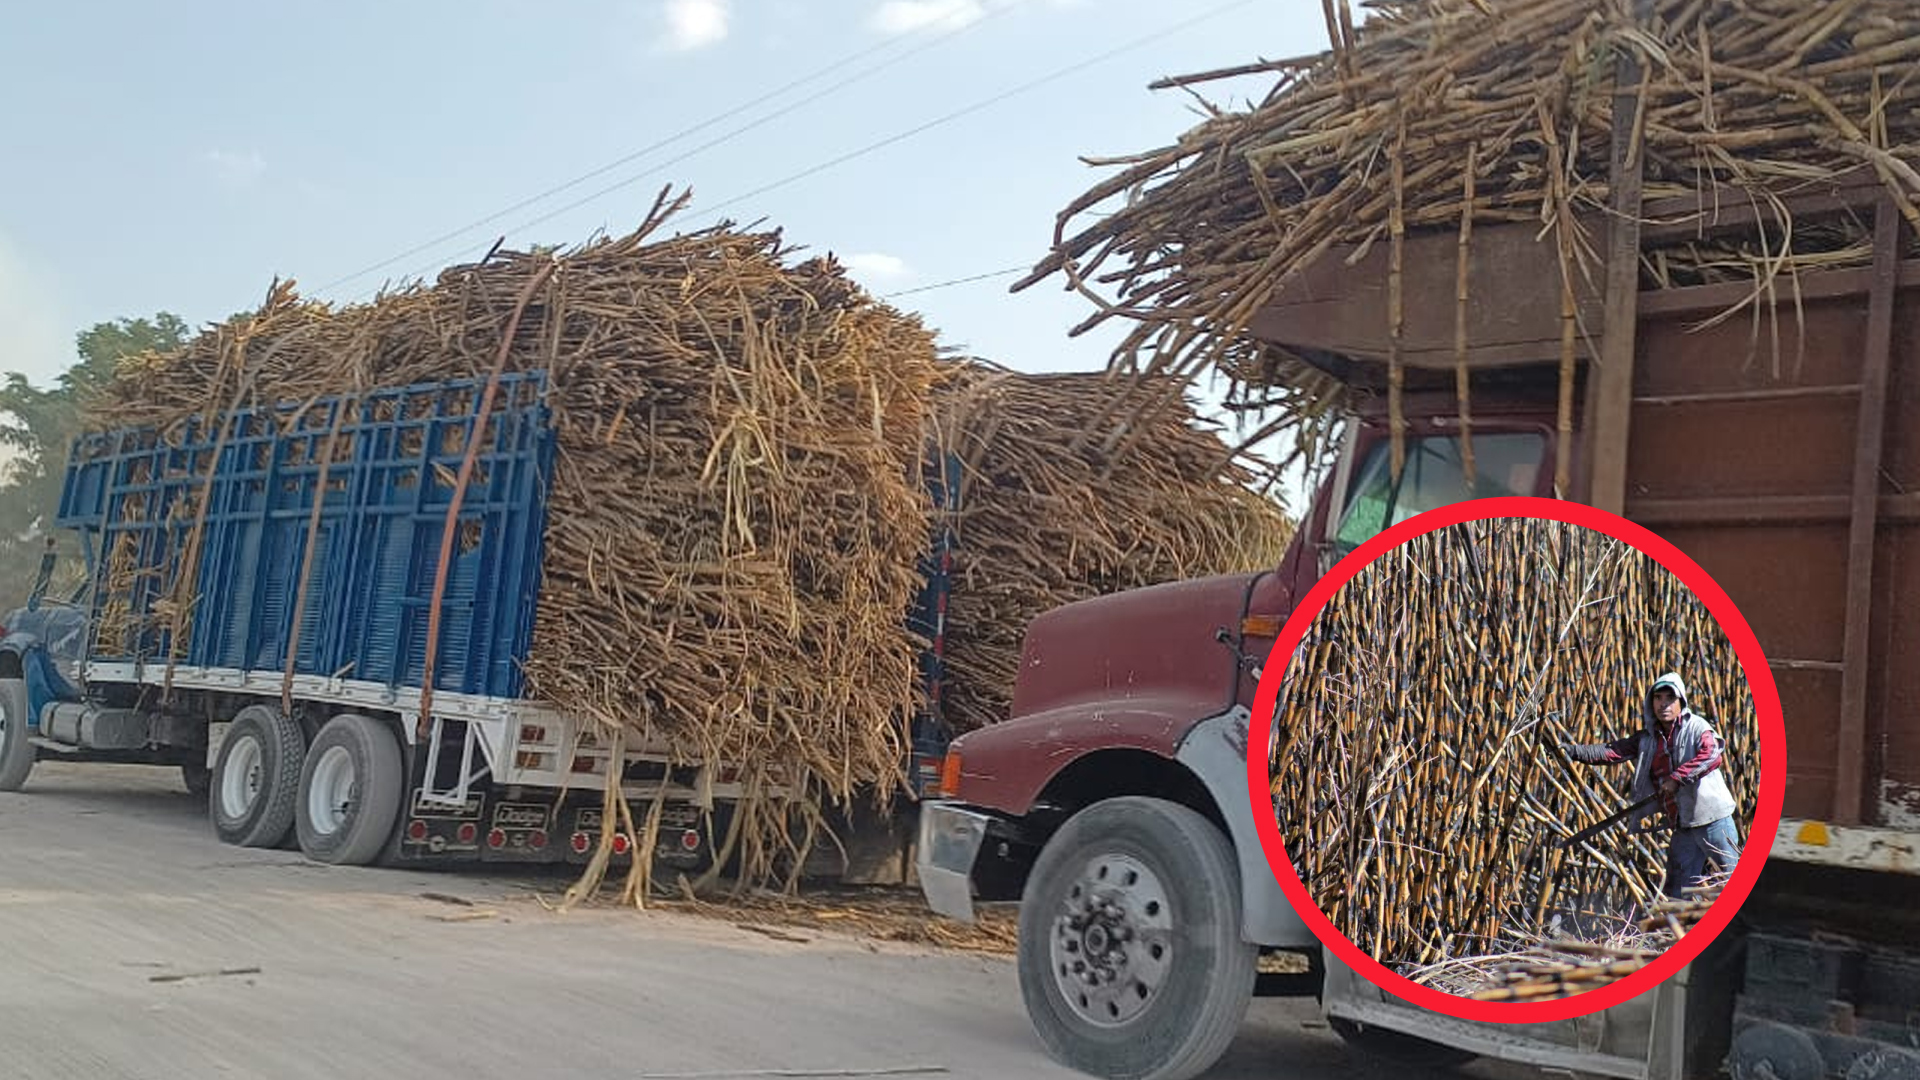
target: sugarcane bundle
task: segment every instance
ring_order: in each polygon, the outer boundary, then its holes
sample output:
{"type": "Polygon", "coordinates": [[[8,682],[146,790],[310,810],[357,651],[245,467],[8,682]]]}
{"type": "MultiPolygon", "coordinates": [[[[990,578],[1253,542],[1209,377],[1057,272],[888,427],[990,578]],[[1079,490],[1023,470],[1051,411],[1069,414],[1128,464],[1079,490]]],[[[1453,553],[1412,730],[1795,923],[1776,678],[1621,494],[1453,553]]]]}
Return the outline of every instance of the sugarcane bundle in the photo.
{"type": "MultiPolygon", "coordinates": [[[[1239,383],[1279,388],[1274,414],[1312,427],[1336,404],[1343,384],[1304,359],[1247,334],[1255,315],[1311,265],[1343,246],[1386,246],[1392,254],[1380,327],[1400,340],[1402,250],[1409,234],[1458,232],[1461,324],[1469,305],[1500,302],[1466,292],[1476,224],[1531,222],[1561,268],[1565,332],[1560,361],[1562,389],[1570,392],[1575,342],[1599,328],[1580,325],[1572,301],[1578,282],[1599,280],[1594,232],[1611,212],[1617,102],[1626,101],[1623,165],[1643,177],[1645,199],[1713,192],[1712,204],[1765,208],[1761,225],[1733,240],[1679,240],[1642,249],[1641,287],[1751,279],[1756,296],[1790,296],[1799,269],[1863,264],[1872,223],[1849,220],[1796,230],[1781,197],[1851,170],[1877,177],[1909,224],[1909,247],[1920,233],[1920,11],[1908,0],[1702,2],[1698,0],[1380,0],[1357,28],[1346,0],[1323,0],[1333,48],[1325,53],[1168,80],[1188,88],[1214,77],[1271,70],[1278,81],[1262,99],[1241,109],[1217,108],[1171,145],[1093,162],[1117,170],[1060,211],[1051,252],[1016,289],[1059,273],[1097,306],[1082,330],[1119,316],[1133,324],[1112,358],[1115,369],[1171,371],[1189,379],[1212,367],[1239,383]],[[1623,58],[1638,66],[1639,84],[1621,82],[1623,58]]],[[[1459,358],[1463,408],[1467,365],[1459,358]]]]}
{"type": "Polygon", "coordinates": [[[960,458],[965,494],[955,520],[955,582],[948,615],[949,681],[944,717],[959,732],[1006,719],[1025,629],[1034,618],[1052,608],[1106,593],[1191,577],[1274,568],[1291,534],[1278,503],[1258,495],[1219,437],[1201,425],[1192,410],[1151,409],[1135,420],[1094,427],[1116,398],[1140,387],[1099,374],[1023,375],[971,362],[952,370],[935,396],[936,443],[960,458]]]}
{"type": "MultiPolygon", "coordinates": [[[[505,252],[351,307],[318,305],[279,283],[259,310],[211,329],[179,352],[131,358],[90,407],[91,426],[215,430],[235,410],[263,405],[289,432],[313,424],[319,399],[506,371],[543,370],[557,442],[532,643],[524,662],[528,695],[589,721],[594,742],[660,741],[679,762],[737,771],[746,786],[716,868],[735,853],[742,887],[799,869],[829,803],[893,791],[904,770],[906,716],[922,706],[918,640],[906,625],[933,530],[950,525],[961,543],[954,717],[963,728],[1003,719],[1025,621],[1062,601],[1207,570],[1274,565],[1287,534],[1276,505],[1249,490],[1217,435],[1161,413],[1119,428],[1116,443],[1074,447],[1088,416],[1116,391],[1104,377],[1018,376],[976,361],[941,362],[921,322],[869,299],[830,258],[792,263],[779,234],[717,227],[660,240],[655,236],[686,199],[663,200],[636,233],[567,251],[505,252]],[[962,458],[968,495],[957,517],[945,522],[924,485],[929,443],[962,458]]],[[[158,621],[179,647],[193,613],[195,559],[184,558],[162,597],[138,613],[110,603],[100,632],[124,639],[158,621]]],[[[129,575],[163,571],[111,555],[109,595],[127,595],[129,575]]],[[[193,495],[165,507],[139,508],[193,530],[193,495]]],[[[610,796],[611,828],[644,836],[647,824],[610,796]]],[[[642,860],[627,888],[636,900],[648,888],[642,860]]],[[[598,885],[599,859],[574,895],[598,885]]],[[[333,459],[352,455],[343,437],[333,459]]]]}
{"type": "Polygon", "coordinates": [[[1271,775],[1278,825],[1294,866],[1321,909],[1343,934],[1381,962],[1408,968],[1498,954],[1554,925],[1587,940],[1604,940],[1659,894],[1665,838],[1623,826],[1570,848],[1562,842],[1630,803],[1631,766],[1599,768],[1571,763],[1562,742],[1602,743],[1641,731],[1644,690],[1662,673],[1678,670],[1689,686],[1689,708],[1711,720],[1725,745],[1722,767],[1742,826],[1753,820],[1760,764],[1751,692],[1727,636],[1702,602],[1651,557],[1601,533],[1558,522],[1515,518],[1469,522],[1416,537],[1360,571],[1318,615],[1287,668],[1275,715],[1271,775]]]}
{"type": "MultiPolygon", "coordinates": [[[[530,695],[590,721],[600,741],[644,736],[666,741],[682,762],[737,766],[750,789],[733,826],[743,881],[758,881],[797,861],[795,816],[902,773],[902,716],[917,706],[917,645],[903,626],[933,522],[919,476],[930,389],[938,375],[932,334],[915,319],[871,300],[827,258],[791,265],[780,234],[716,227],[663,239],[652,235],[686,200],[663,198],[638,231],[564,252],[504,252],[355,306],[328,308],[279,285],[259,311],[214,328],[178,352],[125,364],[92,409],[92,425],[172,427],[239,408],[486,375],[503,356],[506,371],[544,370],[557,444],[534,636],[524,663],[530,695]],[[783,795],[755,798],[777,775],[783,795]]],[[[189,601],[196,583],[182,574],[172,600],[189,601]]]]}
{"type": "Polygon", "coordinates": [[[1508,959],[1489,972],[1481,971],[1478,978],[1462,979],[1456,975],[1462,992],[1477,1000],[1517,1002],[1559,999],[1604,986],[1640,971],[1697,926],[1725,888],[1729,876],[1721,874],[1701,886],[1691,888],[1683,899],[1658,901],[1637,925],[1638,935],[1627,941],[1597,944],[1553,939],[1540,941],[1520,957],[1508,959]]]}

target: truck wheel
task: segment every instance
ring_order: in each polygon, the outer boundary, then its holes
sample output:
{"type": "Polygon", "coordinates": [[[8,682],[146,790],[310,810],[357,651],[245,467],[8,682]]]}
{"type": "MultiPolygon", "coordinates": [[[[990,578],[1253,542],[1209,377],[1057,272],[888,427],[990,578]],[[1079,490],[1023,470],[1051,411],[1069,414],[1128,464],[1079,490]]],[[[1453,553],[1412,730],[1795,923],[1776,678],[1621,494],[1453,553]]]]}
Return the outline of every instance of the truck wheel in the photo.
{"type": "Polygon", "coordinates": [[[202,762],[196,761],[181,762],[182,781],[189,795],[199,798],[207,798],[211,788],[212,770],[202,762]]]}
{"type": "Polygon", "coordinates": [[[1816,1043],[1808,1033],[1797,1028],[1774,1022],[1761,1022],[1748,1027],[1735,1037],[1728,1060],[1729,1071],[1734,1080],[1823,1080],[1827,1073],[1826,1064],[1816,1043]]]}
{"type": "Polygon", "coordinates": [[[35,761],[36,748],[30,743],[31,733],[28,726],[30,701],[26,685],[22,679],[0,680],[0,791],[19,791],[26,781],[35,761]]]}
{"type": "Polygon", "coordinates": [[[1234,854],[1223,832],[1194,810],[1165,800],[1128,796],[1098,803],[1071,818],[1044,847],[1029,877],[1020,908],[1018,975],[1028,1015],[1050,1054],[1069,1067],[1114,1080],[1188,1080],[1213,1065],[1234,1038],[1244,1019],[1254,988],[1257,949],[1241,939],[1241,891],[1234,854]]]}
{"type": "Polygon", "coordinates": [[[1474,1060],[1477,1055],[1471,1052],[1385,1028],[1371,1026],[1341,1017],[1328,1017],[1329,1027],[1348,1045],[1363,1055],[1384,1064],[1421,1070],[1440,1071],[1457,1067],[1474,1060]]]}
{"type": "Polygon", "coordinates": [[[211,777],[209,805],[216,832],[222,842],[247,847],[271,848],[281,843],[292,827],[306,745],[298,722],[275,709],[264,705],[251,705],[240,710],[231,720],[211,777]]]}
{"type": "Polygon", "coordinates": [[[307,753],[301,779],[295,827],[302,852],[316,861],[340,865],[364,865],[377,859],[384,850],[400,815],[405,778],[400,746],[390,729],[375,719],[357,714],[340,714],[323,726],[307,753]]]}

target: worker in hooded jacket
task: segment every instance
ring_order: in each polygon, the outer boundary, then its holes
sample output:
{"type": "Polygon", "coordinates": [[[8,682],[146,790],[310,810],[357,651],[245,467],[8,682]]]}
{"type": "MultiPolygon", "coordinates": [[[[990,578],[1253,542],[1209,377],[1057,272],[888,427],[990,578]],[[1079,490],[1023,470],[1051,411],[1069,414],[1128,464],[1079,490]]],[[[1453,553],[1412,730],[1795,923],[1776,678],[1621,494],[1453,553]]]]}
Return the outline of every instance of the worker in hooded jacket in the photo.
{"type": "Polygon", "coordinates": [[[1562,744],[1570,758],[1589,765],[1607,765],[1627,761],[1636,762],[1631,798],[1636,803],[1658,793],[1666,818],[1675,827],[1668,854],[1664,892],[1675,899],[1705,881],[1709,859],[1723,872],[1731,870],[1740,856],[1740,837],[1733,818],[1735,803],[1721,770],[1723,744],[1706,719],[1687,708],[1687,688],[1678,674],[1669,672],[1654,682],[1642,700],[1644,727],[1641,732],[1600,745],[1562,744]]]}

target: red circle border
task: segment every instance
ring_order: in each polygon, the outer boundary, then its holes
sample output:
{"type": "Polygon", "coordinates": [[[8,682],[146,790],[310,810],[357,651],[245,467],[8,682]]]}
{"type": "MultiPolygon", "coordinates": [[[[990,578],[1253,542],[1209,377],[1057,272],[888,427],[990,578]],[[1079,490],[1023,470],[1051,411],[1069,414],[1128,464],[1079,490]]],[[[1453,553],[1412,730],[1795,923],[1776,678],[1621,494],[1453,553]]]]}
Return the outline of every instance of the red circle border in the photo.
{"type": "Polygon", "coordinates": [[[1295,607],[1262,668],[1249,724],[1248,783],[1256,828],[1269,865],[1289,902],[1325,947],[1382,990],[1415,1005],[1463,1020],[1502,1023],[1537,1023],[1573,1019],[1617,1005],[1648,992],[1690,963],[1729,925],[1753,889],[1780,826],[1785,784],[1785,728],[1778,692],[1758,640],[1729,596],[1698,564],[1665,539],[1614,514],[1581,503],[1534,497],[1499,497],[1451,504],[1415,516],[1369,539],[1319,579],[1295,607]],[[1648,966],[1620,980],[1570,997],[1525,1003],[1477,1001],[1416,984],[1365,953],[1333,925],[1307,891],[1285,851],[1271,799],[1271,778],[1265,749],[1270,743],[1280,681],[1308,628],[1338,590],[1366,566],[1410,539],[1463,522],[1512,517],[1556,520],[1603,532],[1652,556],[1702,600],[1729,637],[1750,687],[1759,724],[1761,767],[1755,816],[1734,875],[1698,924],[1648,966]]]}

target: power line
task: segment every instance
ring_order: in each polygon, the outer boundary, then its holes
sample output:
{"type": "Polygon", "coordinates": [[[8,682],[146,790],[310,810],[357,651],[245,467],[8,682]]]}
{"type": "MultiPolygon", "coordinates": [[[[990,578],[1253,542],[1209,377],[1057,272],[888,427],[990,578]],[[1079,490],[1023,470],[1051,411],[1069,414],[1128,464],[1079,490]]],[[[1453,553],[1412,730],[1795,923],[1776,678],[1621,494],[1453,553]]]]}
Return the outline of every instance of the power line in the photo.
{"type": "MultiPolygon", "coordinates": [[[[724,209],[900,142],[931,129],[968,116],[1124,54],[1158,42],[1168,36],[1217,17],[1233,9],[1246,6],[1254,0],[1230,0],[1200,14],[1180,21],[1084,60],[978,101],[906,130],[818,164],[707,208],[705,214],[712,215],[724,209]]],[[[538,224],[543,218],[527,224],[538,224]]]]}
{"type": "MultiPolygon", "coordinates": [[[[703,211],[703,215],[717,215],[719,211],[822,172],[996,105],[1122,55],[1159,42],[1166,37],[1249,4],[1255,0],[1231,0],[1199,14],[1179,21],[1079,62],[1059,69],[895,134],[815,165],[709,207],[703,211]]],[[[584,205],[658,171],[663,165],[624,180],[522,223],[511,231],[524,231],[584,205]]],[[[416,276],[432,269],[425,266],[416,276]]]]}
{"type": "Polygon", "coordinates": [[[884,294],[879,298],[889,299],[1007,276],[1026,271],[1030,267],[1019,266],[946,280],[884,294]]]}
{"type": "MultiPolygon", "coordinates": [[[[621,157],[444,234],[320,286],[315,293],[327,291],[431,249],[635,161],[852,64],[892,48],[911,36],[911,32],[890,37],[880,43],[847,55],[808,74],[621,157]]],[[[986,12],[979,18],[956,26],[891,59],[852,75],[769,115],[732,130],[681,155],[553,212],[562,213],[627,185],[763,125],[965,33],[1024,4],[1029,0],[1013,0],[986,12]]]]}

